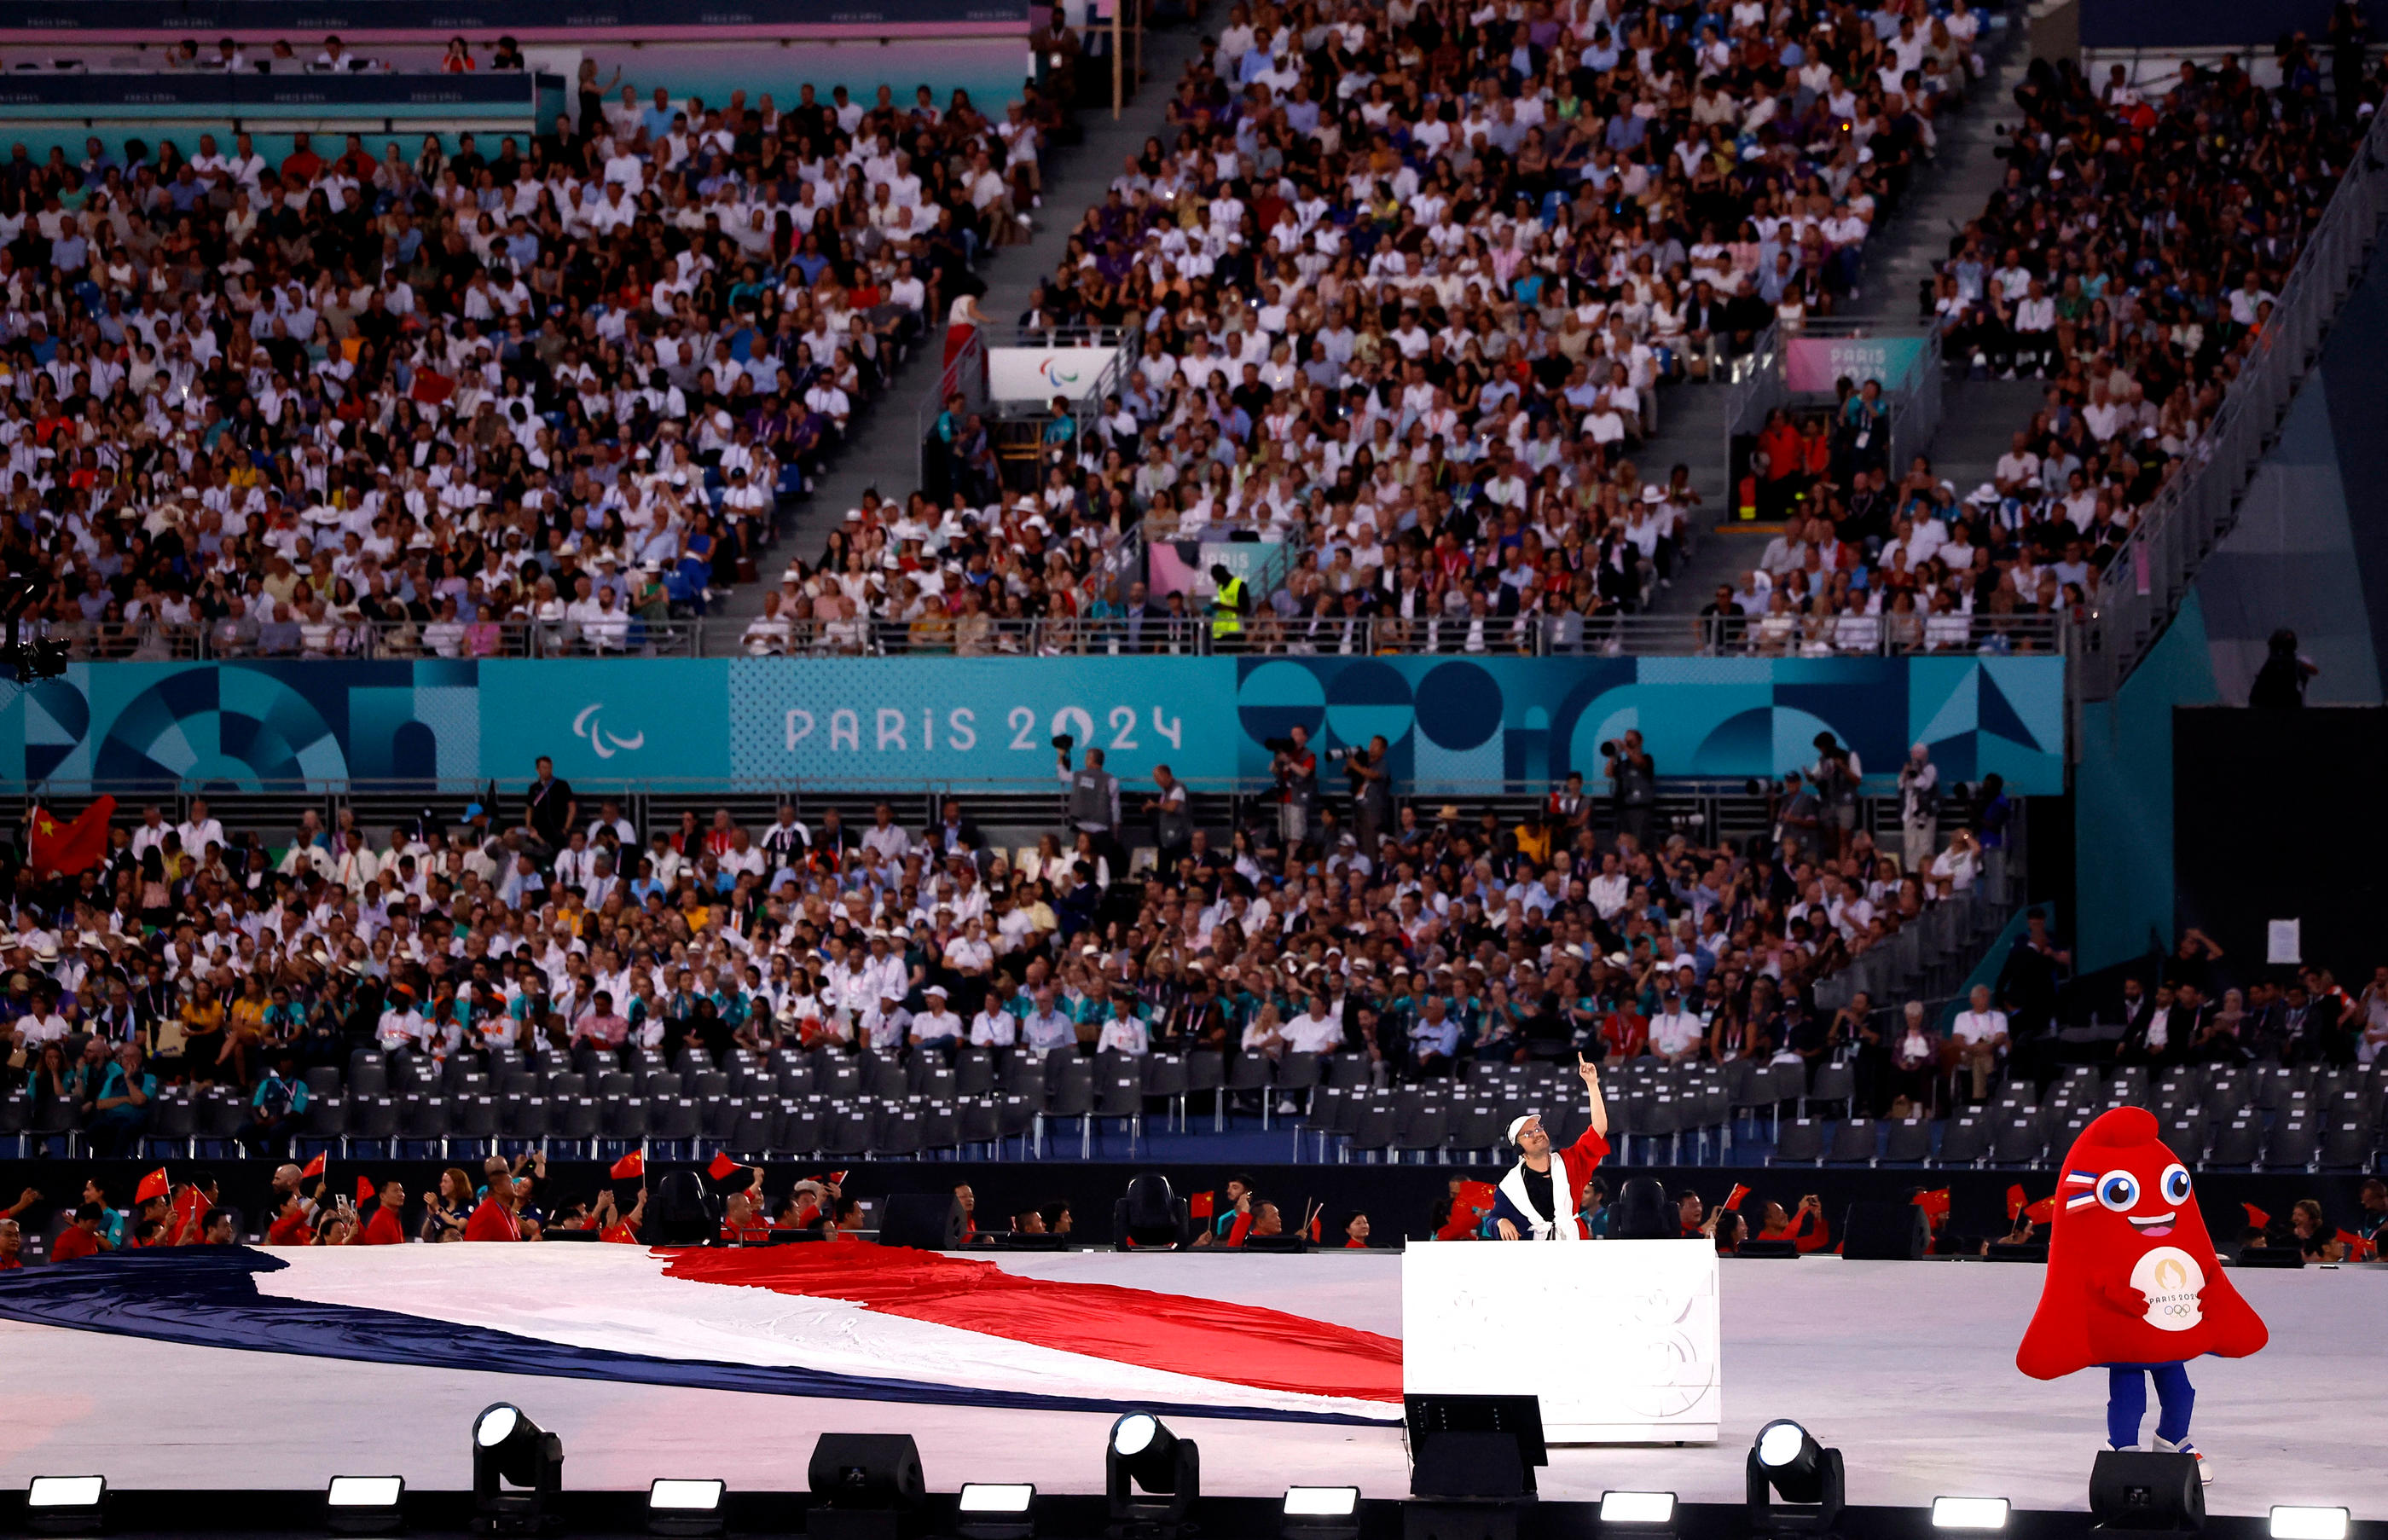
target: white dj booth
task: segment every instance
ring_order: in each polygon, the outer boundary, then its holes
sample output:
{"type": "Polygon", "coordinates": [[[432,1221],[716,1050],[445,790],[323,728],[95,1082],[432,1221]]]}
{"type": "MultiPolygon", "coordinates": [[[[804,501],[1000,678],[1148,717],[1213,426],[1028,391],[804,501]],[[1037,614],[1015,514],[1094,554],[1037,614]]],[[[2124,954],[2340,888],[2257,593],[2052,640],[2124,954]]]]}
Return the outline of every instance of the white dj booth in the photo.
{"type": "Polygon", "coordinates": [[[1546,1438],[1552,1444],[1715,1443],[1721,1420],[1721,1325],[1718,1256],[1711,1242],[1693,1239],[1563,1243],[1413,1243],[1402,1262],[1404,1385],[1405,1395],[1537,1395],[1546,1438]]]}

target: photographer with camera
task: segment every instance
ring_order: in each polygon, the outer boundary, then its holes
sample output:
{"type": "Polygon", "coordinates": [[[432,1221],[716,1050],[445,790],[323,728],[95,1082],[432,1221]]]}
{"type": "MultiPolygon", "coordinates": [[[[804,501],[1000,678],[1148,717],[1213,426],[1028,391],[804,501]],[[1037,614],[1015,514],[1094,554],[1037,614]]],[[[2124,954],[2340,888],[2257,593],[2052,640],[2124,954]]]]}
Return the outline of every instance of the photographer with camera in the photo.
{"type": "Polygon", "coordinates": [[[1628,729],[1621,741],[1608,740],[1599,745],[1617,806],[1619,837],[1632,837],[1637,851],[1650,850],[1657,792],[1655,767],[1652,757],[1645,751],[1643,736],[1638,729],[1628,729]]]}
{"type": "Polygon", "coordinates": [[[1928,867],[1936,852],[1939,801],[1938,768],[1930,762],[1928,746],[1920,742],[1912,746],[1910,757],[1900,767],[1898,779],[1900,797],[1903,868],[1907,874],[1921,874],[1928,867]]]}
{"type": "Polygon", "coordinates": [[[1374,867],[1383,836],[1394,820],[1394,805],[1389,769],[1385,763],[1389,749],[1388,741],[1382,735],[1372,736],[1365,750],[1337,750],[1329,758],[1340,761],[1350,784],[1358,841],[1362,852],[1374,867]]]}
{"type": "Polygon", "coordinates": [[[1819,732],[1812,741],[1819,756],[1809,776],[1821,811],[1821,838],[1829,842],[1832,858],[1845,858],[1858,822],[1862,767],[1854,751],[1838,743],[1832,732],[1819,732]]]}
{"type": "Polygon", "coordinates": [[[1105,769],[1105,753],[1100,748],[1089,748],[1084,768],[1072,769],[1072,751],[1075,740],[1071,735],[1060,735],[1051,739],[1057,752],[1058,778],[1065,785],[1065,821],[1071,830],[1090,836],[1096,853],[1108,863],[1112,873],[1124,876],[1128,869],[1127,854],[1116,837],[1120,827],[1120,782],[1105,769]]]}
{"type": "Polygon", "coordinates": [[[1307,838],[1317,806],[1317,759],[1309,747],[1309,730],[1298,724],[1283,738],[1267,739],[1265,744],[1273,752],[1272,769],[1279,809],[1278,835],[1289,852],[1297,849],[1307,838]]]}

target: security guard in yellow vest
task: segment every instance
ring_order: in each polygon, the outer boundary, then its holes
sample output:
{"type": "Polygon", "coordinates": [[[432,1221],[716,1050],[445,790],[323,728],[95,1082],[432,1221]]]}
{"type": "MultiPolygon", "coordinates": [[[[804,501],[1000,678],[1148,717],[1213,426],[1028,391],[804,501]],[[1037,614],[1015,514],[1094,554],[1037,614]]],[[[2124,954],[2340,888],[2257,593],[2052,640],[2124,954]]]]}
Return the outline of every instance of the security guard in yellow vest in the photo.
{"type": "Polygon", "coordinates": [[[1212,604],[1213,643],[1233,646],[1242,631],[1241,619],[1246,602],[1246,587],[1243,580],[1233,575],[1224,564],[1214,564],[1210,571],[1216,588],[1212,604]]]}

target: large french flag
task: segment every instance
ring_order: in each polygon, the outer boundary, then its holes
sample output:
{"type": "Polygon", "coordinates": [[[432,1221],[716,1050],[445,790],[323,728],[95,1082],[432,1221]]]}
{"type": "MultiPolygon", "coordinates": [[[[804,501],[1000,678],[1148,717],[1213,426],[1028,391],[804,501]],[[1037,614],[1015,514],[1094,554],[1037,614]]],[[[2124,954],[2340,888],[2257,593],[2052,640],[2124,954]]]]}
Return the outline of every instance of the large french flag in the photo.
{"type": "Polygon", "coordinates": [[[666,1251],[615,1244],[428,1245],[274,1249],[189,1247],[132,1252],[0,1275],[0,1318],[217,1347],[346,1359],[789,1395],[980,1407],[1106,1412],[1134,1407],[1176,1415],[1376,1423],[1401,1419],[1401,1343],[1382,1335],[1259,1306],[1132,1287],[1014,1275],[996,1261],[856,1243],[749,1249],[666,1251]]]}

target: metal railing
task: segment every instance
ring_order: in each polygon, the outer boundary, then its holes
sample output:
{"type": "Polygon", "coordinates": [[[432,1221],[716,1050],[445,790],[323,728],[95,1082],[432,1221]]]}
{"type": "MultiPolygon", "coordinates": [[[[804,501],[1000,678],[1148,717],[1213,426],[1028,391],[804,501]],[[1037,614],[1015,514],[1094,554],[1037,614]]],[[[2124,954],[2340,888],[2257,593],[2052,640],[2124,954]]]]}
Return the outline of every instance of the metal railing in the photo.
{"type": "Polygon", "coordinates": [[[2078,651],[2077,694],[2086,701],[2110,700],[2163,634],[2206,557],[2236,524],[2258,466],[2274,443],[2301,382],[2318,363],[2323,339],[2349,293],[2367,269],[2388,204],[2388,113],[2375,116],[2369,132],[2282,286],[2270,322],[2250,348],[2212,422],[2193,443],[2171,478],[2142,511],[2102,576],[2078,651]]]}
{"type": "Polygon", "coordinates": [[[66,641],[72,661],[224,661],[259,659],[343,661],[444,658],[466,660],[558,657],[678,657],[704,655],[707,621],[700,617],[644,620],[627,615],[616,620],[392,623],[356,621],[321,625],[282,622],[235,631],[220,624],[178,625],[86,624],[47,627],[49,634],[66,641]]]}
{"type": "MultiPolygon", "coordinates": [[[[1183,617],[958,618],[939,612],[915,619],[667,620],[593,626],[569,622],[362,624],[317,630],[289,625],[264,627],[254,640],[227,639],[216,627],[146,628],[108,634],[96,627],[62,630],[73,661],[346,661],[420,659],[634,658],[705,656],[708,638],[747,655],[885,657],[921,655],[1053,657],[1118,655],[1401,655],[1740,657],[2065,654],[2070,646],[2064,616],[2041,614],[1965,617],[1962,635],[1920,614],[1912,627],[1892,624],[1896,617],[1848,617],[1826,637],[1770,636],[1758,622],[1662,615],[1480,617],[1442,619],[1282,617],[1264,606],[1235,636],[1214,637],[1209,613],[1192,609],[1183,617]]],[[[1101,572],[1124,592],[1141,573],[1142,542],[1132,529],[1105,559],[1101,572]]]]}
{"type": "Polygon", "coordinates": [[[1730,360],[1724,383],[1726,392],[1722,464],[1734,466],[1734,446],[1738,438],[1758,434],[1765,424],[1767,416],[1787,398],[1783,381],[1783,334],[1779,323],[1771,322],[1755,339],[1748,351],[1730,360]]]}
{"type": "Polygon", "coordinates": [[[1878,1010],[1899,1010],[1909,999],[1925,1000],[1936,1030],[1946,1031],[1957,1005],[1954,992],[2027,898],[2024,800],[2015,798],[2002,848],[1985,851],[1973,887],[1945,902],[1927,905],[1913,924],[1900,927],[1884,944],[1871,948],[1817,983],[1816,998],[1819,1008],[1836,1011],[1862,991],[1878,1010]]]}
{"type": "Polygon", "coordinates": [[[927,486],[931,481],[928,460],[932,431],[949,397],[959,391],[964,398],[965,411],[983,411],[986,405],[986,347],[982,331],[973,333],[953,358],[945,363],[928,399],[921,403],[915,410],[916,485],[927,486]]]}
{"type": "Polygon", "coordinates": [[[2069,645],[2064,616],[2045,614],[1962,617],[1963,629],[1931,630],[1931,617],[1916,615],[1912,629],[1889,623],[1897,617],[1848,617],[1836,623],[1829,638],[1774,637],[1750,619],[1722,621],[1674,615],[1474,617],[1444,619],[1283,617],[1264,608],[1233,635],[1214,637],[1208,614],[1190,612],[1182,618],[957,619],[941,613],[912,620],[787,621],[787,638],[748,648],[751,652],[866,657],[949,654],[961,656],[1220,655],[1394,655],[1745,657],[2063,655],[2069,645]]]}

